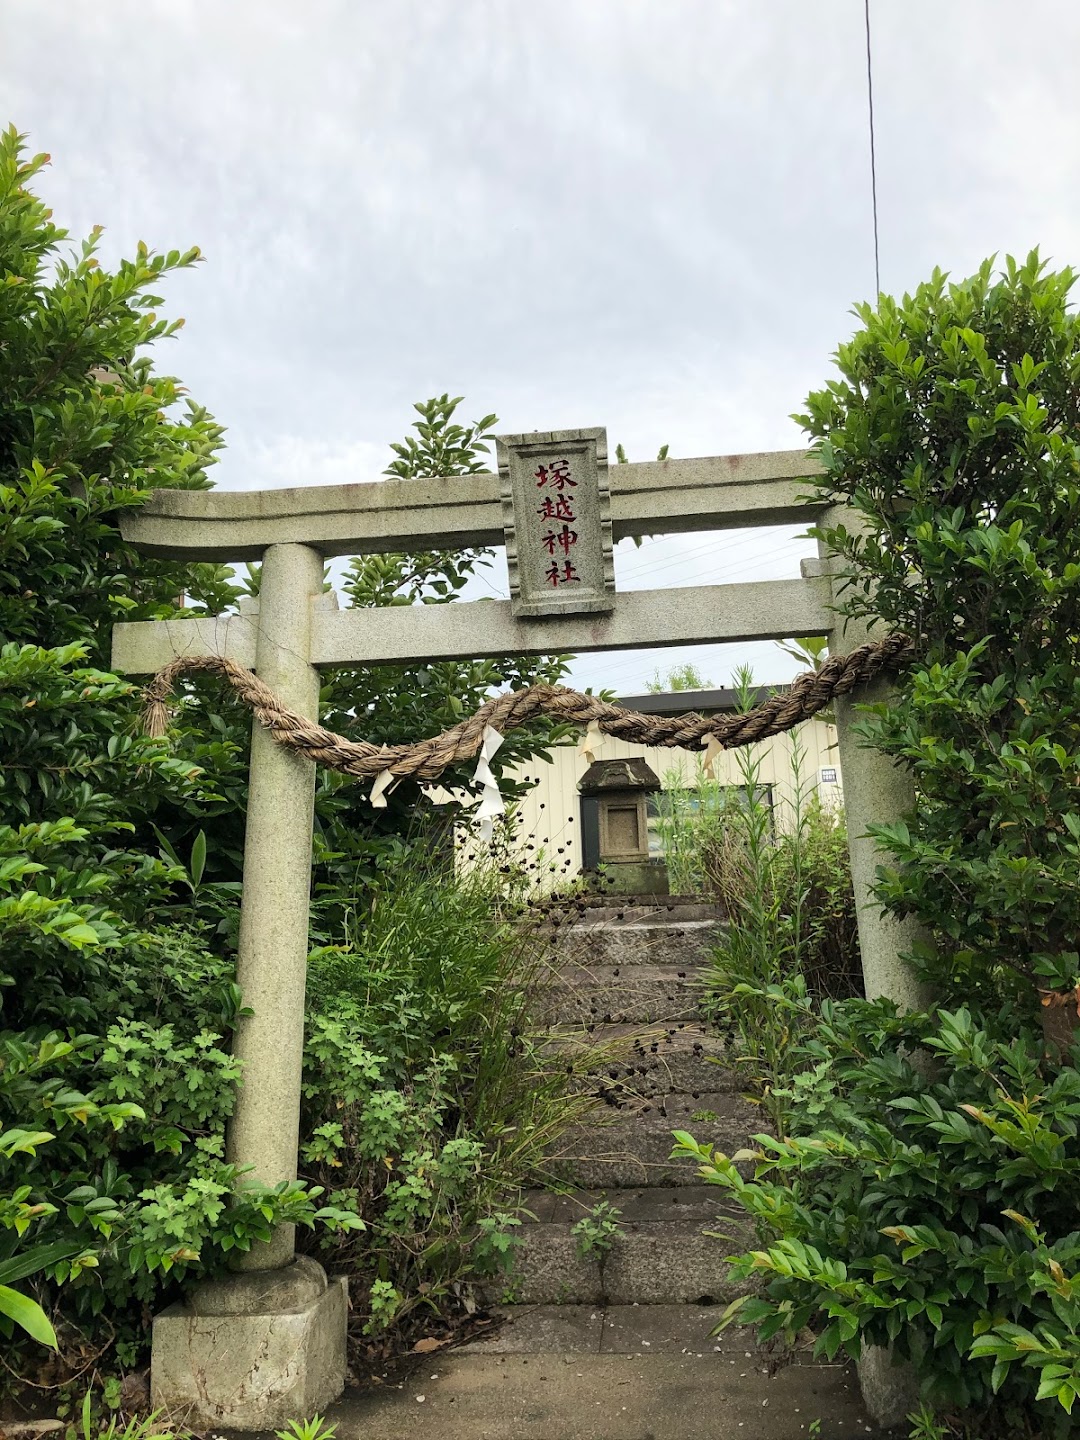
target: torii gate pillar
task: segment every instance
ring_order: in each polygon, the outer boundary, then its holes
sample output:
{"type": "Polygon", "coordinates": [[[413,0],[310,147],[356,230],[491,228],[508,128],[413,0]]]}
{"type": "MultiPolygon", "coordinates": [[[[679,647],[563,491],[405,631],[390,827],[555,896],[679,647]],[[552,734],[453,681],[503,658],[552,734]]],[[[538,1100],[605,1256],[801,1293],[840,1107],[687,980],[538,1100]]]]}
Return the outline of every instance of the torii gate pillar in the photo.
{"type": "MultiPolygon", "coordinates": [[[[254,1178],[269,1184],[296,1177],[302,1064],[314,793],[314,763],[276,743],[265,728],[253,721],[238,952],[237,981],[251,1015],[240,1019],[234,1040],[234,1053],[243,1065],[242,1081],[228,1134],[228,1161],[251,1166],[254,1178]]],[[[310,720],[318,720],[319,679],[309,660],[314,601],[323,589],[323,559],[317,551],[298,543],[269,546],[263,559],[256,647],[256,672],[290,708],[310,720]]],[[[238,1269],[264,1271],[288,1265],[294,1254],[294,1226],[278,1226],[270,1243],[260,1244],[238,1260],[238,1269]]]]}
{"type": "MultiPolygon", "coordinates": [[[[296,1178],[303,1053],[315,764],[277,744],[257,721],[253,721],[237,977],[249,1015],[239,1020],[233,1051],[244,1067],[228,1132],[227,1159],[250,1169],[251,1177],[271,1185],[296,1178]]],[[[152,1403],[200,1424],[269,1430],[323,1409],[343,1391],[346,1357],[347,1288],[344,1277],[330,1282],[316,1261],[294,1257],[294,1226],[278,1225],[269,1240],[238,1256],[236,1275],[201,1285],[185,1303],[171,1306],[154,1318],[151,1373],[152,1403]]],[[[314,609],[323,588],[323,558],[317,550],[299,543],[278,543],[264,551],[255,646],[255,672],[296,712],[317,721],[319,683],[310,659],[314,609]]]]}

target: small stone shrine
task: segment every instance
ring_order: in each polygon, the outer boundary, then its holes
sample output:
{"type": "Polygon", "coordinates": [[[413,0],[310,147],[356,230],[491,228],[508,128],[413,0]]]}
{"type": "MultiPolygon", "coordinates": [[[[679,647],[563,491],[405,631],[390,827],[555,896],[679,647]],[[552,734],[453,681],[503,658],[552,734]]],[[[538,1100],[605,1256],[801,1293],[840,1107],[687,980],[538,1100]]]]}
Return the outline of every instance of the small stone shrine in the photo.
{"type": "Polygon", "coordinates": [[[668,890],[667,866],[664,860],[650,857],[647,797],[661,790],[661,781],[643,758],[593,761],[577,785],[582,799],[583,841],[591,851],[595,843],[595,867],[613,892],[620,894],[666,894],[668,890]]]}

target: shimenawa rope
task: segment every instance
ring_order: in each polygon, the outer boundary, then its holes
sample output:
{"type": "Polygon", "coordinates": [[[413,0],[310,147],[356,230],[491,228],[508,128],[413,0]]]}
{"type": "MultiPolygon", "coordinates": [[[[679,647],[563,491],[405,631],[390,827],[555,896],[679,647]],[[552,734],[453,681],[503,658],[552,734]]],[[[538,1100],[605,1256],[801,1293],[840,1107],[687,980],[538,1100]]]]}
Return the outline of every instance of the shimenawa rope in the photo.
{"type": "Polygon", "coordinates": [[[640,713],[561,686],[537,685],[495,696],[462,722],[438,736],[409,745],[383,746],[347,739],[289,710],[256,674],[226,657],[182,655],[163,668],[146,688],[143,723],[147,733],[158,738],[166,733],[174,684],[182,674],[211,673],[222,676],[276,740],[296,752],[346,774],[370,778],[387,771],[394,776],[434,781],[451,765],[477,756],[488,726],[503,734],[542,714],[582,729],[592,726],[617,738],[649,746],[696,748],[711,737],[723,750],[739,747],[782,733],[825,709],[834,700],[889,669],[907,663],[914,647],[903,634],[893,634],[826,660],[819,669],[801,675],[786,692],[775,694],[744,713],[707,716],[691,713],[670,717],[640,713]]]}

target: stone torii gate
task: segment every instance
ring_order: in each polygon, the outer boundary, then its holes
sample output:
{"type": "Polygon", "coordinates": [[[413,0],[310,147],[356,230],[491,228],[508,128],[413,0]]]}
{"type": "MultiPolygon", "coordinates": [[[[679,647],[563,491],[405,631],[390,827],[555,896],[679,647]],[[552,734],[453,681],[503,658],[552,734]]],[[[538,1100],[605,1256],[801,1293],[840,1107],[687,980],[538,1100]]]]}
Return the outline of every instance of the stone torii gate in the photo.
{"type": "MultiPolygon", "coordinates": [[[[151,674],[179,656],[225,656],[254,671],[292,711],[316,720],[321,667],[608,650],[825,635],[837,655],[864,641],[866,632],[837,625],[827,557],[803,565],[803,578],[615,593],[611,545],[624,537],[810,523],[823,515],[821,503],[805,498],[817,463],[803,450],[607,466],[606,432],[594,429],[499,437],[499,474],[240,492],[157,491],[142,511],[121,521],[124,538],[145,555],[192,561],[262,561],[258,602],[226,616],[116,625],[112,667],[123,674],[151,674]],[[511,600],[345,611],[323,590],[324,562],[334,556],[499,545],[507,545],[511,600]]],[[[252,739],[237,978],[252,1014],[240,1022],[234,1045],[244,1072],[228,1134],[228,1158],[268,1184],[296,1178],[314,791],[314,765],[279,745],[255,722],[252,739]]],[[[295,1260],[292,1227],[279,1226],[270,1242],[239,1258],[234,1275],[205,1285],[154,1319],[152,1401],[212,1424],[260,1430],[323,1407],[341,1393],[345,1366],[346,1291],[310,1259],[295,1260]]],[[[865,826],[897,817],[913,803],[907,782],[886,757],[858,745],[850,729],[851,705],[886,693],[882,680],[835,704],[866,990],[913,1005],[918,991],[898,957],[911,938],[868,897],[877,858],[865,826]]]]}

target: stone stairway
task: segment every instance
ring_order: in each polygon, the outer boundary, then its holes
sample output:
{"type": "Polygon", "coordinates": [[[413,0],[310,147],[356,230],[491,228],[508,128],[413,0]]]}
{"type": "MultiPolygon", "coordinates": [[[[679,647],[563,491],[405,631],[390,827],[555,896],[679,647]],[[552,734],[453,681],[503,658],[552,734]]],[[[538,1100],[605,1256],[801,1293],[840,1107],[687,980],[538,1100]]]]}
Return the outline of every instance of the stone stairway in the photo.
{"type": "Polygon", "coordinates": [[[651,903],[595,906],[553,936],[551,977],[542,996],[543,1016],[552,1028],[552,1064],[574,1057],[583,1082],[600,1102],[595,1116],[564,1138],[550,1161],[551,1188],[525,1195],[518,1263],[500,1309],[505,1321],[497,1332],[425,1367],[396,1394],[351,1404],[341,1434],[376,1440],[424,1435],[429,1440],[650,1440],[673,1434],[685,1440],[775,1440],[875,1435],[863,1412],[854,1375],[846,1365],[777,1364],[758,1349],[750,1333],[737,1327],[711,1338],[723,1306],[738,1294],[722,1259],[753,1239],[740,1219],[724,1209],[722,1192],[699,1183],[692,1165],[670,1162],[673,1129],[685,1129],[731,1154],[763,1127],[763,1114],[738,1092],[742,1082],[729,1050],[699,1016],[700,979],[719,926],[716,911],[696,903],[659,899],[651,903]],[[572,1228],[602,1200],[619,1211],[620,1229],[603,1263],[582,1254],[572,1228]]]}
{"type": "MultiPolygon", "coordinates": [[[[541,1015],[554,1028],[556,1053],[573,1054],[602,1105],[595,1118],[566,1135],[549,1163],[554,1189],[525,1196],[526,1223],[512,1290],[516,1303],[527,1306],[719,1306],[739,1293],[725,1275],[724,1252],[743,1246],[703,1235],[703,1228],[721,1229],[722,1193],[698,1183],[692,1164],[670,1162],[673,1129],[688,1129],[730,1153],[761,1128],[761,1113],[737,1092],[738,1078],[724,1045],[700,1019],[699,997],[719,922],[715,910],[695,902],[666,901],[590,907],[577,923],[557,933],[550,980],[541,999],[541,1015]],[[603,1263],[582,1253],[572,1229],[601,1202],[615,1208],[621,1224],[603,1263]]],[[[507,1312],[510,1329],[520,1320],[512,1308],[507,1312]]],[[[711,1326],[696,1331],[702,1341],[711,1326]]],[[[733,1216],[729,1223],[745,1239],[733,1216]]]]}

